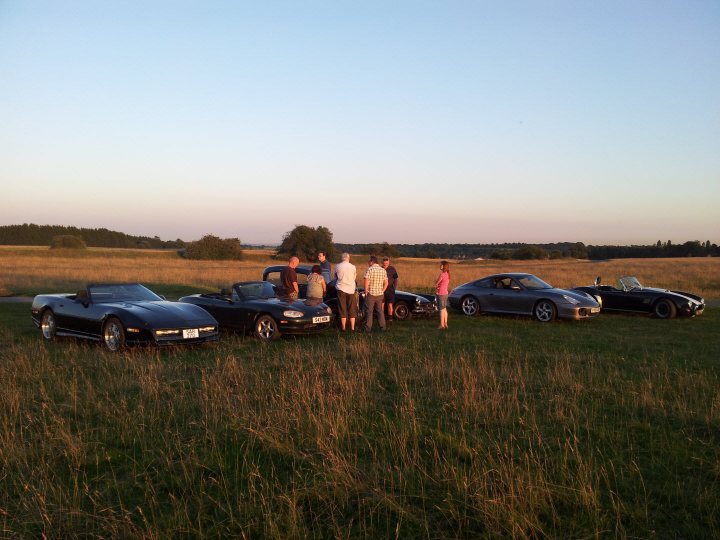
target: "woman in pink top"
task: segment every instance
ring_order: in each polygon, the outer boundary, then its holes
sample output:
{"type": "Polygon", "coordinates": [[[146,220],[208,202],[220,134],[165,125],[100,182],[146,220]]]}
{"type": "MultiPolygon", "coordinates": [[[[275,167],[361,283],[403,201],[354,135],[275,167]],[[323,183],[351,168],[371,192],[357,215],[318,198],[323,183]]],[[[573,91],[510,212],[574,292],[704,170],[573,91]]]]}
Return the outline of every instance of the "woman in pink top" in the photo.
{"type": "Polygon", "coordinates": [[[440,315],[440,322],[439,329],[448,329],[448,314],[447,305],[449,290],[450,274],[448,261],[442,260],[440,267],[440,273],[436,281],[437,299],[437,305],[440,315]]]}

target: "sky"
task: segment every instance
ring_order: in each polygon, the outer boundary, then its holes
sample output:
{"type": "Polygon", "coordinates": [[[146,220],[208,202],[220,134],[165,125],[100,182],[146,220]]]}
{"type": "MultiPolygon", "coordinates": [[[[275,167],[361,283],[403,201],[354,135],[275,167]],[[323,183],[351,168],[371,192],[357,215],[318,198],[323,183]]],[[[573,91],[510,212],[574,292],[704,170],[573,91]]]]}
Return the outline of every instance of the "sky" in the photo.
{"type": "Polygon", "coordinates": [[[582,242],[589,244],[642,244],[696,240],[720,243],[720,3],[716,0],[538,1],[333,1],[0,0],[0,225],[35,223],[111,229],[133,234],[191,241],[208,234],[240,238],[244,243],[277,244],[295,225],[328,226],[337,242],[443,243],[582,242]]]}

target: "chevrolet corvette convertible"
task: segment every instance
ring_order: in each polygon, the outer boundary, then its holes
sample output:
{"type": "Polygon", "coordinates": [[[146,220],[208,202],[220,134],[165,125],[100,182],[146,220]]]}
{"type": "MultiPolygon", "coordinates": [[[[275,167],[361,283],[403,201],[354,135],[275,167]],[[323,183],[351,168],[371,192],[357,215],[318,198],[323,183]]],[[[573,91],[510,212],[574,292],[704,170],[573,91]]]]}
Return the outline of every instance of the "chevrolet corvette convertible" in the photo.
{"type": "MultiPolygon", "coordinates": [[[[416,294],[396,289],[394,307],[394,319],[399,320],[406,320],[414,317],[426,317],[436,312],[434,296],[416,294]]],[[[300,299],[305,297],[307,287],[306,280],[311,271],[311,267],[302,264],[295,269],[298,277],[299,293],[300,299]]],[[[263,272],[263,281],[268,281],[276,285],[280,285],[280,273],[286,265],[278,265],[265,268],[263,272]]],[[[337,313],[337,293],[334,279],[327,284],[327,293],[324,300],[334,313],[337,313]]],[[[362,315],[364,311],[364,288],[358,287],[359,300],[358,313],[362,315]]],[[[358,269],[358,278],[362,277],[364,270],[358,269]]]]}
{"type": "Polygon", "coordinates": [[[540,322],[549,322],[557,318],[576,319],[584,319],[597,316],[601,309],[600,303],[589,293],[555,288],[533,275],[524,273],[507,273],[493,275],[461,285],[452,290],[448,299],[451,306],[462,311],[466,315],[471,316],[488,313],[523,315],[530,315],[540,322]]]}
{"type": "Polygon", "coordinates": [[[170,345],[199,343],[216,340],[218,336],[218,322],[207,312],[199,307],[167,301],[140,284],[92,284],[74,294],[55,294],[39,295],[34,298],[31,309],[33,322],[40,328],[44,339],[51,342],[56,336],[70,336],[103,342],[109,351],[118,351],[126,345],[170,345]]]}
{"type": "Polygon", "coordinates": [[[274,285],[264,281],[237,282],[231,289],[223,289],[219,293],[199,294],[184,297],[179,299],[181,303],[198,305],[215,317],[222,328],[243,332],[250,331],[259,340],[275,340],[283,334],[309,334],[323,331],[332,325],[334,317],[330,308],[326,304],[300,300],[290,301],[276,297],[274,285]]]}
{"type": "Polygon", "coordinates": [[[668,319],[677,316],[692,317],[703,313],[705,306],[704,299],[697,295],[681,291],[673,291],[659,288],[643,287],[635,276],[625,276],[618,279],[617,286],[605,285],[601,284],[601,277],[596,278],[594,285],[590,286],[577,287],[573,289],[599,296],[602,300],[603,311],[647,313],[661,319],[668,319]]]}

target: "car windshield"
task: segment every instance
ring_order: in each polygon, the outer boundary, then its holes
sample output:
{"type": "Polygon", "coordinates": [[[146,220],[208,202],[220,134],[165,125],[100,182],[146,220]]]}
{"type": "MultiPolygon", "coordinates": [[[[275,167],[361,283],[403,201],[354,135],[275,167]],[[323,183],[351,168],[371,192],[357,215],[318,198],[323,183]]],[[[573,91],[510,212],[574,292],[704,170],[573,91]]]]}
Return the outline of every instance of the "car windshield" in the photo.
{"type": "Polygon", "coordinates": [[[271,282],[264,281],[262,282],[240,283],[235,285],[234,288],[241,297],[245,299],[267,299],[276,297],[275,288],[271,282]]]}
{"type": "Polygon", "coordinates": [[[621,290],[627,291],[635,289],[642,289],[642,286],[636,277],[632,276],[625,276],[618,279],[619,284],[618,288],[621,290]]]}
{"type": "Polygon", "coordinates": [[[139,301],[162,301],[163,299],[145,287],[139,284],[124,284],[120,285],[94,285],[89,287],[88,290],[93,302],[139,301]]]}
{"type": "Polygon", "coordinates": [[[548,289],[554,288],[553,287],[534,275],[526,275],[516,279],[525,289],[531,290],[548,289]]]}

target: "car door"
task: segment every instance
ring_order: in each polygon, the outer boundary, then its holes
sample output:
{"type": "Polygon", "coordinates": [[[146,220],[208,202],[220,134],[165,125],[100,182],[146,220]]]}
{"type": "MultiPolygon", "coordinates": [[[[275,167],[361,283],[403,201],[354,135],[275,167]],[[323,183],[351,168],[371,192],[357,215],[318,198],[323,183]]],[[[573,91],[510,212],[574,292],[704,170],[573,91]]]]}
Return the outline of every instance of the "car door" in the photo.
{"type": "Polygon", "coordinates": [[[99,337],[101,333],[102,308],[93,303],[92,298],[86,294],[81,294],[82,290],[74,297],[65,299],[60,305],[56,318],[58,330],[62,331],[66,331],[86,337],[99,337]]]}
{"type": "Polygon", "coordinates": [[[527,313],[532,308],[527,306],[532,303],[527,292],[513,277],[506,276],[496,281],[495,286],[490,295],[492,299],[491,303],[494,311],[505,313],[527,313]]]}

